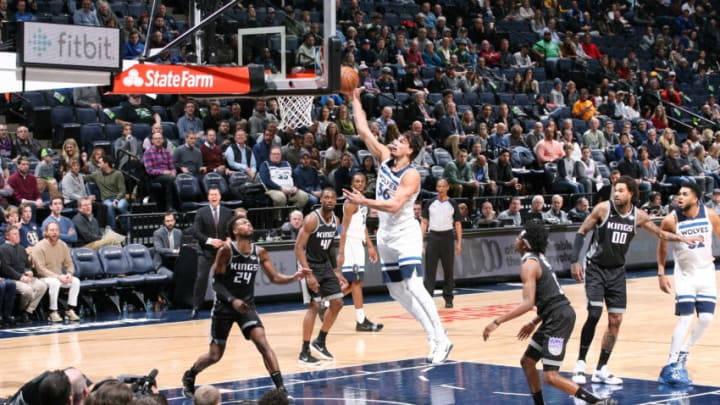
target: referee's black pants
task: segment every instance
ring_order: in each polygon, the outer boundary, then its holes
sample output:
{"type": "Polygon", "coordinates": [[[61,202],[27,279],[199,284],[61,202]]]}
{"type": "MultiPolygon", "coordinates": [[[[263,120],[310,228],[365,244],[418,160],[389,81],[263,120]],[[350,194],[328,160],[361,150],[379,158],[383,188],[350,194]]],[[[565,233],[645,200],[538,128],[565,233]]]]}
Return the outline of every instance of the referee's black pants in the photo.
{"type": "Polygon", "coordinates": [[[425,287],[432,297],[436,282],[438,260],[442,263],[444,280],[443,285],[443,297],[446,302],[452,302],[453,298],[454,280],[454,244],[455,238],[452,230],[446,231],[430,231],[427,238],[425,252],[425,262],[424,283],[425,287]]]}

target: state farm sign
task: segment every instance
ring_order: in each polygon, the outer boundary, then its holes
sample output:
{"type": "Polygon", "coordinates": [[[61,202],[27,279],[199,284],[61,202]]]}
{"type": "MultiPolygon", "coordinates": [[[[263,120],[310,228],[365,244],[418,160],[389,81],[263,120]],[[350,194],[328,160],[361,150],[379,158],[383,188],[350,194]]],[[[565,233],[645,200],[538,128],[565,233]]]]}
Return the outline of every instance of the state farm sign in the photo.
{"type": "Polygon", "coordinates": [[[265,86],[263,67],[221,67],[178,65],[159,65],[146,63],[135,65],[115,77],[113,92],[118,93],[133,94],[137,93],[178,94],[245,94],[262,90],[265,86]]]}

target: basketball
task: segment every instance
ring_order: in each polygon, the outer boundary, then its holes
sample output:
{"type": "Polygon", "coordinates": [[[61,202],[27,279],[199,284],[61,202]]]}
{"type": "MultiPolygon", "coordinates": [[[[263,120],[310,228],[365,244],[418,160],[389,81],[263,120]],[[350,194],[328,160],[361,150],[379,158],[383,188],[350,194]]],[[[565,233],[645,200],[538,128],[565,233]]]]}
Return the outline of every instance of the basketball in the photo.
{"type": "Polygon", "coordinates": [[[353,92],[356,87],[357,89],[359,82],[359,76],[357,72],[353,68],[346,66],[342,66],[341,71],[341,93],[349,94],[353,92]]]}

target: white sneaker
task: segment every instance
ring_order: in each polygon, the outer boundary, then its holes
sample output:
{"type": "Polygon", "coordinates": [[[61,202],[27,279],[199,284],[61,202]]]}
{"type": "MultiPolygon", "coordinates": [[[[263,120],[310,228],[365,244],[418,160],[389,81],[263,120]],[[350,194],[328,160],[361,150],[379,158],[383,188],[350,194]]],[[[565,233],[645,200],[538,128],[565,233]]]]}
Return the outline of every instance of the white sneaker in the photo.
{"type": "Polygon", "coordinates": [[[579,385],[583,385],[587,383],[587,378],[585,372],[586,366],[586,362],[582,360],[578,360],[574,368],[573,372],[572,379],[575,383],[579,385]]]}
{"type": "Polygon", "coordinates": [[[451,350],[452,350],[453,346],[452,342],[447,338],[442,341],[438,343],[436,349],[433,354],[433,357],[431,363],[434,364],[440,364],[444,363],[447,359],[451,350]]]}
{"type": "Polygon", "coordinates": [[[619,385],[623,384],[623,380],[621,378],[617,377],[610,373],[608,369],[607,364],[599,370],[595,370],[592,376],[591,381],[594,383],[599,383],[611,385],[619,385]]]}

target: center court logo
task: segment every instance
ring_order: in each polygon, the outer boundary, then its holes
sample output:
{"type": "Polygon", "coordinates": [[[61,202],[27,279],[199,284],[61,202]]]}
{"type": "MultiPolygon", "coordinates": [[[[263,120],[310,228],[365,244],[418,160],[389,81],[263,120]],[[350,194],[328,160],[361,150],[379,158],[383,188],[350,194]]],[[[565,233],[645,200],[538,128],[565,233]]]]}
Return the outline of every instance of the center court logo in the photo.
{"type": "Polygon", "coordinates": [[[214,76],[209,74],[194,73],[187,70],[183,70],[179,72],[168,71],[164,72],[152,69],[145,71],[144,78],[137,69],[130,69],[122,80],[122,84],[126,87],[177,87],[201,89],[214,87],[214,76]]]}

